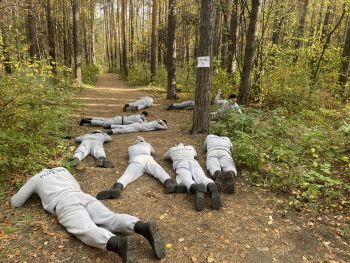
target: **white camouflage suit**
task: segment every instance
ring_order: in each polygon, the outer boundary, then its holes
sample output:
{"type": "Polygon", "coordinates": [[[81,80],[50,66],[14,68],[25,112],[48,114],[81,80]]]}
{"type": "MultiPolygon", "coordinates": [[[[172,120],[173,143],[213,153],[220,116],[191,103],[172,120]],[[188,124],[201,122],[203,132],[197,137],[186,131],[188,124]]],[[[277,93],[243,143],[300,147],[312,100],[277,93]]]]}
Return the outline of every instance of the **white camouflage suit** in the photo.
{"type": "Polygon", "coordinates": [[[60,224],[64,226],[68,232],[74,235],[83,242],[88,245],[99,248],[105,249],[109,239],[117,233],[122,233],[129,234],[134,233],[134,224],[140,220],[138,218],[127,214],[118,214],[111,211],[98,200],[94,197],[81,191],[79,183],[74,178],[65,168],[61,167],[50,169],[44,169],[39,173],[30,178],[11,199],[11,205],[14,207],[21,207],[31,195],[35,193],[40,197],[43,207],[47,211],[52,214],[56,214],[60,224]]]}
{"type": "Polygon", "coordinates": [[[176,173],[176,179],[177,185],[182,185],[186,186],[186,187],[189,192],[191,184],[204,184],[205,188],[209,183],[214,183],[214,181],[207,177],[198,162],[195,158],[197,155],[196,151],[193,146],[189,145],[185,146],[185,145],[181,143],[176,146],[171,148],[165,153],[164,158],[167,159],[171,159],[173,162],[173,168],[176,173]]]}
{"type": "Polygon", "coordinates": [[[147,143],[142,137],[138,137],[136,143],[128,148],[128,152],[129,158],[128,166],[122,176],[118,178],[117,183],[121,183],[124,189],[130,183],[137,179],[145,173],[151,175],[157,179],[163,184],[166,180],[171,178],[163,168],[156,162],[152,156],[155,152],[151,144],[147,143]]]}
{"type": "Polygon", "coordinates": [[[139,123],[135,123],[127,125],[112,125],[111,128],[113,134],[121,134],[137,132],[148,131],[159,130],[163,130],[168,129],[167,125],[163,120],[160,120],[156,121],[147,122],[139,123]]]}
{"type": "Polygon", "coordinates": [[[207,152],[206,157],[206,165],[210,175],[214,177],[214,173],[217,171],[222,171],[226,172],[229,171],[233,171],[237,177],[237,172],[235,164],[231,155],[231,150],[233,146],[229,138],[210,134],[206,138],[204,143],[204,147],[207,152]]]}
{"type": "Polygon", "coordinates": [[[120,116],[116,116],[112,118],[95,117],[91,119],[91,125],[94,126],[103,126],[104,128],[108,128],[112,125],[126,125],[134,123],[138,123],[147,122],[146,117],[145,115],[141,114],[139,115],[120,116]]]}
{"type": "Polygon", "coordinates": [[[153,102],[153,98],[145,96],[146,97],[142,97],[138,100],[134,102],[128,104],[130,105],[128,106],[137,107],[137,110],[139,110],[152,106],[153,102]]]}
{"type": "Polygon", "coordinates": [[[101,132],[96,132],[98,133],[90,134],[86,134],[86,135],[75,138],[75,142],[80,144],[78,148],[75,151],[73,158],[78,158],[80,161],[90,154],[91,155],[97,159],[102,158],[100,157],[106,158],[106,155],[104,149],[103,144],[112,141],[112,139],[108,134],[101,132]]]}

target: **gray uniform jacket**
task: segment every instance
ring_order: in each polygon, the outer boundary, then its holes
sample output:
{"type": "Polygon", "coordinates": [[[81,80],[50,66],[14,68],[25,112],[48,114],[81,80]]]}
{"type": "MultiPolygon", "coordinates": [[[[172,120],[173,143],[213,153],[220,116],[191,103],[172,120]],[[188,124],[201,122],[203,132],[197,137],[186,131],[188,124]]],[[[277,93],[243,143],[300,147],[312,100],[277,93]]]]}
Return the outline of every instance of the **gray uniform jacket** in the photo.
{"type": "Polygon", "coordinates": [[[141,114],[137,115],[121,116],[116,116],[112,118],[106,118],[98,117],[92,118],[91,123],[91,125],[96,126],[102,126],[106,128],[108,128],[112,125],[126,125],[134,123],[138,123],[147,122],[145,115],[141,114]]]}
{"type": "Polygon", "coordinates": [[[155,121],[140,123],[135,123],[127,125],[112,125],[111,127],[114,135],[115,134],[120,134],[136,132],[148,131],[159,130],[163,130],[168,129],[167,124],[161,120],[157,120],[159,121],[155,121]]]}
{"type": "Polygon", "coordinates": [[[204,147],[207,152],[209,152],[215,150],[224,150],[228,152],[229,154],[231,153],[231,149],[233,146],[231,141],[228,137],[220,136],[209,134],[206,138],[204,143],[204,147]]]}
{"type": "Polygon", "coordinates": [[[136,107],[137,107],[138,110],[152,106],[153,102],[153,98],[146,96],[144,97],[142,97],[138,100],[134,102],[128,104],[131,106],[136,107]]]}
{"type": "Polygon", "coordinates": [[[79,184],[69,172],[65,168],[61,167],[58,167],[53,169],[44,169],[39,173],[30,178],[11,199],[11,205],[14,207],[18,207],[22,206],[31,195],[35,193],[40,197],[43,207],[47,211],[52,214],[55,214],[55,208],[57,204],[64,195],[68,193],[75,192],[82,192],[79,184]]]}
{"type": "Polygon", "coordinates": [[[171,159],[173,162],[173,170],[177,170],[175,169],[181,167],[181,163],[184,161],[193,161],[197,162],[194,157],[197,157],[197,153],[193,146],[189,145],[185,146],[183,145],[180,145],[172,147],[165,153],[164,158],[167,159],[171,159]]]}

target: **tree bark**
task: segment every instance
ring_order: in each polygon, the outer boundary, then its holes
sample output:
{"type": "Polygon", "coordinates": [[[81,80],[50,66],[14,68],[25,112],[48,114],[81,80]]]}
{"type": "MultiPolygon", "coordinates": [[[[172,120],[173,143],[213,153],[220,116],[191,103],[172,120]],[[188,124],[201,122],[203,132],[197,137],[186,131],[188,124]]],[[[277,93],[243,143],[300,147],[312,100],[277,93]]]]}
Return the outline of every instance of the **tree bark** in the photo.
{"type": "Polygon", "coordinates": [[[223,0],[222,3],[223,20],[222,29],[222,37],[221,51],[220,49],[221,55],[221,67],[223,68],[227,68],[228,62],[228,53],[227,55],[228,49],[228,42],[230,33],[229,32],[229,25],[230,19],[229,15],[230,7],[230,0],[223,0]]]}
{"type": "Polygon", "coordinates": [[[193,120],[192,133],[209,133],[210,113],[210,93],[212,74],[213,45],[215,12],[216,10],[213,0],[201,0],[200,23],[200,38],[198,52],[198,56],[208,56],[210,60],[210,67],[197,68],[196,78],[195,101],[195,107],[193,115],[193,120]]]}
{"type": "Polygon", "coordinates": [[[299,17],[298,28],[296,34],[296,38],[295,49],[300,49],[298,48],[302,47],[303,41],[306,22],[306,18],[308,10],[309,0],[303,0],[303,7],[301,16],[299,17]]]}
{"type": "Polygon", "coordinates": [[[134,0],[130,0],[129,14],[130,16],[130,65],[133,65],[134,63],[134,28],[134,0]]]}
{"type": "Polygon", "coordinates": [[[96,63],[95,46],[95,0],[90,0],[90,29],[91,37],[90,42],[91,40],[90,47],[90,59],[92,64],[94,64],[96,63]]]}
{"type": "Polygon", "coordinates": [[[250,97],[251,83],[251,76],[255,58],[258,33],[259,23],[261,11],[262,0],[252,0],[252,6],[250,14],[250,20],[248,28],[246,43],[245,49],[244,62],[240,82],[240,86],[238,98],[239,103],[247,105],[249,104],[250,97]]]}
{"type": "Polygon", "coordinates": [[[76,81],[78,84],[82,83],[82,76],[81,67],[82,59],[81,54],[80,33],[80,27],[79,6],[79,0],[72,0],[72,4],[73,22],[73,43],[74,47],[75,65],[75,77],[76,81]]]}
{"type": "Polygon", "coordinates": [[[176,20],[176,0],[169,0],[168,24],[167,37],[167,70],[168,74],[167,79],[167,99],[174,99],[177,97],[176,92],[176,44],[175,40],[176,20]]]}
{"type": "Polygon", "coordinates": [[[229,35],[228,55],[227,64],[227,72],[231,75],[234,71],[234,63],[236,59],[237,55],[237,44],[238,38],[237,40],[238,28],[238,0],[233,0],[233,6],[231,16],[231,23],[229,35]]]}
{"type": "Polygon", "coordinates": [[[155,79],[156,77],[156,69],[157,61],[156,57],[157,49],[157,37],[156,33],[157,29],[157,16],[158,0],[153,0],[152,13],[152,26],[151,45],[151,69],[151,79],[152,83],[155,79]]]}
{"type": "Polygon", "coordinates": [[[127,5],[127,0],[121,0],[122,5],[121,6],[121,29],[122,47],[122,68],[123,76],[126,78],[128,75],[127,53],[126,26],[127,5]]]}
{"type": "Polygon", "coordinates": [[[33,7],[32,0],[27,0],[28,8],[28,17],[27,22],[28,22],[27,26],[28,30],[29,46],[30,44],[29,51],[30,55],[32,59],[40,59],[38,42],[37,39],[36,20],[36,16],[35,18],[33,7]]]}
{"type": "Polygon", "coordinates": [[[340,65],[339,80],[338,80],[340,87],[340,94],[344,99],[345,92],[345,88],[347,84],[348,80],[348,76],[350,61],[350,18],[348,21],[347,27],[345,40],[343,48],[341,66],[340,65]]]}
{"type": "Polygon", "coordinates": [[[47,0],[46,11],[47,15],[48,37],[48,43],[50,60],[51,70],[53,74],[57,74],[56,55],[55,35],[55,30],[52,13],[52,9],[51,0],[47,0]]]}

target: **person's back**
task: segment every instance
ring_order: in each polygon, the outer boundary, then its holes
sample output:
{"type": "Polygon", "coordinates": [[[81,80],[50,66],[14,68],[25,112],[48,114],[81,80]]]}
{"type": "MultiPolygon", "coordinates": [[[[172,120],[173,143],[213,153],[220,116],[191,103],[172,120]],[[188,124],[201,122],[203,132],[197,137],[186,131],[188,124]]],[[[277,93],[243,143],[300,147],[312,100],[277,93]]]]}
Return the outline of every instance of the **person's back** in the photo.
{"type": "Polygon", "coordinates": [[[56,205],[61,198],[64,194],[74,192],[81,192],[80,185],[74,178],[65,168],[61,167],[50,169],[44,169],[39,173],[30,178],[24,186],[20,190],[20,191],[11,198],[11,205],[14,207],[18,207],[22,206],[25,202],[32,194],[36,193],[40,198],[43,206],[45,210],[51,213],[54,213],[54,209],[56,205]]]}
{"type": "Polygon", "coordinates": [[[152,146],[149,143],[145,142],[139,142],[129,147],[128,150],[129,160],[132,161],[138,156],[143,155],[147,155],[151,156],[154,151],[152,146]]]}
{"type": "Polygon", "coordinates": [[[165,157],[165,158],[170,159],[173,161],[173,167],[176,167],[180,162],[185,161],[195,161],[195,156],[196,158],[197,154],[193,146],[189,145],[186,146],[181,143],[176,146],[172,147],[166,152],[165,157]]]}
{"type": "Polygon", "coordinates": [[[208,153],[209,152],[213,150],[217,150],[221,149],[230,152],[230,150],[232,146],[232,144],[229,138],[228,137],[220,136],[209,134],[206,138],[204,145],[208,153]]]}
{"type": "Polygon", "coordinates": [[[78,137],[74,140],[77,142],[81,142],[85,140],[92,140],[97,142],[101,142],[102,143],[111,141],[111,137],[107,134],[102,132],[96,132],[92,134],[87,134],[83,136],[78,137]]]}

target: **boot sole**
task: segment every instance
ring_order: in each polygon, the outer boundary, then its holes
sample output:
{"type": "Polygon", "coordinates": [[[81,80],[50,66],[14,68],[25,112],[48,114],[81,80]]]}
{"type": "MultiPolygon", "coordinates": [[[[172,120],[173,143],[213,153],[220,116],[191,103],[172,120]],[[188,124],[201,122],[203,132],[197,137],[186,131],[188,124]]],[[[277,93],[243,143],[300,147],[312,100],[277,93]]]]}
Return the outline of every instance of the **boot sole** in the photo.
{"type": "Polygon", "coordinates": [[[231,173],[226,172],[225,174],[226,176],[226,192],[230,194],[233,194],[235,191],[235,184],[234,179],[231,173]]]}
{"type": "Polygon", "coordinates": [[[127,242],[126,253],[123,257],[122,259],[123,263],[138,263],[138,261],[135,252],[136,248],[136,244],[134,240],[129,237],[125,237],[127,238],[127,242]]]}
{"type": "Polygon", "coordinates": [[[165,243],[163,237],[160,232],[158,226],[155,222],[151,221],[150,223],[149,221],[149,227],[151,234],[153,238],[153,242],[151,244],[152,248],[155,253],[157,257],[157,258],[161,259],[165,257],[166,256],[165,247],[165,243]]]}
{"type": "Polygon", "coordinates": [[[204,184],[201,184],[197,186],[198,188],[196,190],[196,209],[197,211],[201,211],[204,210],[204,200],[205,196],[206,188],[204,184]]]}
{"type": "Polygon", "coordinates": [[[221,202],[220,197],[218,192],[213,192],[211,196],[211,205],[214,210],[219,210],[221,206],[221,202]]]}
{"type": "Polygon", "coordinates": [[[222,179],[218,177],[215,181],[215,182],[217,186],[219,191],[222,192],[224,189],[223,184],[224,186],[224,184],[222,179]]]}

